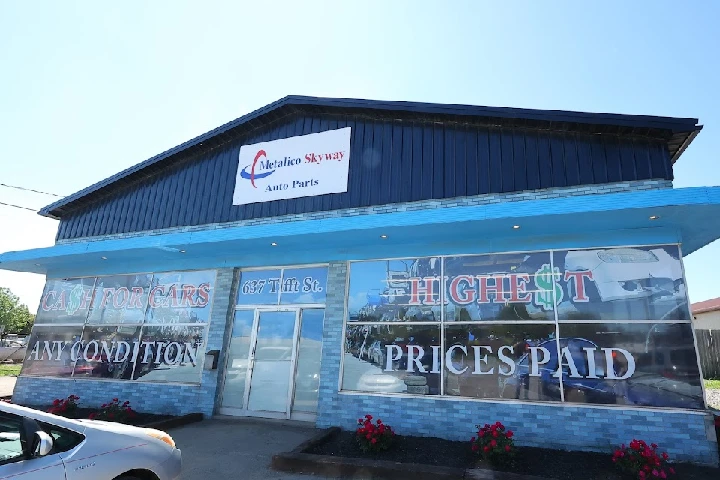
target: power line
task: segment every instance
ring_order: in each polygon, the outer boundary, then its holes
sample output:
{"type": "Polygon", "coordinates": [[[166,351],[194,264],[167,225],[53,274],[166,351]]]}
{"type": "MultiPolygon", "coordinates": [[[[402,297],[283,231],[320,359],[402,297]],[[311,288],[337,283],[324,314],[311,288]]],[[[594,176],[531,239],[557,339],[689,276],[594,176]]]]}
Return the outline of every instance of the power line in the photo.
{"type": "Polygon", "coordinates": [[[34,212],[38,212],[39,211],[31,208],[30,208],[17,205],[0,202],[0,205],[5,206],[12,207],[16,208],[30,211],[34,212]]]}
{"type": "Polygon", "coordinates": [[[3,187],[11,188],[19,190],[32,192],[35,193],[47,195],[60,198],[65,198],[61,195],[55,194],[53,193],[45,192],[33,189],[0,183],[0,186],[3,187]]]}

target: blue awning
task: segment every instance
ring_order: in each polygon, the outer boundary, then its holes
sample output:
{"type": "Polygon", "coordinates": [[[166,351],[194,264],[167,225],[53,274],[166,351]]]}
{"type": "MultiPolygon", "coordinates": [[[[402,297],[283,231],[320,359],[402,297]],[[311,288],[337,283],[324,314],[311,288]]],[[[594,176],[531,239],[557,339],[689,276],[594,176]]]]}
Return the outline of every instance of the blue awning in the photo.
{"type": "Polygon", "coordinates": [[[317,220],[283,221],[281,216],[271,223],[245,226],[214,225],[155,235],[139,234],[131,238],[99,239],[61,244],[50,247],[0,254],[0,269],[45,274],[56,277],[180,269],[302,264],[342,260],[464,253],[479,253],[547,249],[681,242],[683,254],[687,255],[720,237],[720,187],[653,190],[508,202],[488,205],[448,207],[432,209],[337,217],[317,220]]]}

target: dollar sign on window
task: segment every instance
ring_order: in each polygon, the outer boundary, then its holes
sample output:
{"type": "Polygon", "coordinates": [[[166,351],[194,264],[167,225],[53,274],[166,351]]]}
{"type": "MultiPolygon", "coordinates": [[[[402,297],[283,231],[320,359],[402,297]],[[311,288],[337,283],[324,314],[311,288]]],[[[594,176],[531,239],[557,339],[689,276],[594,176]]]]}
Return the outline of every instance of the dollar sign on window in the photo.
{"type": "Polygon", "coordinates": [[[67,315],[73,315],[79,310],[83,293],[83,289],[82,285],[78,284],[72,290],[69,295],[68,302],[66,306],[66,311],[67,315]]]}
{"type": "Polygon", "coordinates": [[[535,301],[536,305],[546,310],[550,310],[563,299],[563,290],[555,279],[560,277],[559,267],[555,267],[553,272],[549,264],[543,264],[540,269],[536,272],[535,281],[538,291],[535,292],[535,301]],[[553,300],[553,292],[554,290],[555,300],[553,300]]]}

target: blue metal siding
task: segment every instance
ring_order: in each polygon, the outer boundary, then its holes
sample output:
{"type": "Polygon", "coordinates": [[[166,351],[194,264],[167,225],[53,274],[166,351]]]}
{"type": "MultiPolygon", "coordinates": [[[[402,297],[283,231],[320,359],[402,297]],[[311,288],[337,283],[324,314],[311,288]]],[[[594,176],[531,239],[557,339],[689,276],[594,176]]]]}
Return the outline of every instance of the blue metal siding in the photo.
{"type": "Polygon", "coordinates": [[[354,116],[294,115],[277,122],[272,128],[260,129],[241,141],[232,142],[174,165],[116,194],[102,198],[90,206],[64,215],[58,230],[58,240],[181,226],[226,222],[246,219],[412,201],[556,187],[649,179],[672,179],[671,160],[666,145],[659,140],[566,132],[555,133],[522,128],[491,127],[416,121],[401,121],[354,116]],[[346,193],[285,200],[240,206],[232,205],[238,153],[241,145],[346,127],[352,128],[348,189],[346,193]]]}

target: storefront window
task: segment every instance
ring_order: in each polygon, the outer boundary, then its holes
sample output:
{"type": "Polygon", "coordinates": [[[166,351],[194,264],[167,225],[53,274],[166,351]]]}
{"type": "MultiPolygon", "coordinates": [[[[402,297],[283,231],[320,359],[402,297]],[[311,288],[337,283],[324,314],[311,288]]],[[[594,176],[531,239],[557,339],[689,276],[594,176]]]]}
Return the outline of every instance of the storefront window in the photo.
{"type": "Polygon", "coordinates": [[[88,319],[89,324],[116,324],[120,323],[139,324],[143,323],[148,305],[148,297],[151,290],[152,274],[141,274],[137,275],[120,275],[97,278],[92,306],[88,319]]]}
{"type": "Polygon", "coordinates": [[[389,322],[440,321],[440,281],[441,271],[440,260],[437,256],[411,259],[361,262],[352,262],[348,297],[349,321],[370,322],[389,322]]]}
{"type": "Polygon", "coordinates": [[[560,324],[560,330],[563,346],[568,346],[570,354],[565,357],[567,361],[563,371],[566,401],[581,403],[612,404],[700,409],[704,408],[702,390],[691,324],[651,323],[620,323],[560,324]]]}
{"type": "Polygon", "coordinates": [[[92,303],[95,278],[82,278],[78,279],[47,280],[35,320],[35,325],[48,324],[84,324],[87,318],[89,309],[92,303]]]}
{"type": "Polygon", "coordinates": [[[411,393],[421,395],[436,395],[440,393],[440,372],[443,362],[439,326],[409,325],[385,325],[348,325],[343,360],[343,389],[348,390],[379,393],[411,393]]]}
{"type": "Polygon", "coordinates": [[[445,282],[445,321],[476,321],[499,320],[505,321],[554,320],[554,304],[553,279],[549,252],[524,253],[447,257],[443,259],[445,282]]]}
{"type": "Polygon", "coordinates": [[[705,408],[679,248],[675,245],[661,245],[440,257],[354,262],[350,264],[347,324],[344,350],[342,390],[376,393],[438,394],[458,397],[599,404],[615,404],[695,409],[705,408]],[[410,337],[420,349],[420,358],[408,368],[410,337]],[[428,378],[421,389],[402,381],[419,373],[428,378]],[[397,361],[389,359],[399,352],[397,361]]]}
{"type": "Polygon", "coordinates": [[[445,342],[448,360],[445,377],[445,394],[450,395],[477,398],[495,398],[546,401],[561,401],[559,378],[553,376],[557,368],[557,345],[554,324],[511,324],[503,325],[451,324],[445,328],[445,342]]]}
{"type": "Polygon", "coordinates": [[[66,376],[123,380],[192,383],[200,382],[215,279],[215,270],[126,275],[64,280],[48,280],[38,314],[40,321],[33,329],[28,345],[29,353],[22,370],[22,375],[66,376]]]}
{"type": "Polygon", "coordinates": [[[554,264],[559,271],[558,282],[563,289],[558,304],[558,315],[560,320],[659,320],[690,321],[687,294],[679,251],[676,245],[560,251],[554,252],[554,264]]]}

